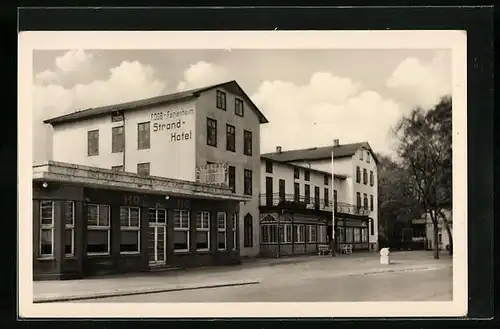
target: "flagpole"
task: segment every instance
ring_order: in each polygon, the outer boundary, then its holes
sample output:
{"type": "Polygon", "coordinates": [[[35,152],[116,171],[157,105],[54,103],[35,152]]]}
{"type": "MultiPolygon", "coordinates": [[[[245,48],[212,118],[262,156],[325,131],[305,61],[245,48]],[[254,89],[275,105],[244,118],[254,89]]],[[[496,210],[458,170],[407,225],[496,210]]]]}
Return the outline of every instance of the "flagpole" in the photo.
{"type": "Polygon", "coordinates": [[[335,140],[334,143],[332,147],[331,158],[331,165],[332,185],[332,196],[331,200],[332,204],[332,232],[331,236],[332,240],[332,244],[331,251],[332,257],[335,257],[336,255],[335,225],[335,202],[334,198],[335,194],[334,185],[334,154],[335,140]]]}

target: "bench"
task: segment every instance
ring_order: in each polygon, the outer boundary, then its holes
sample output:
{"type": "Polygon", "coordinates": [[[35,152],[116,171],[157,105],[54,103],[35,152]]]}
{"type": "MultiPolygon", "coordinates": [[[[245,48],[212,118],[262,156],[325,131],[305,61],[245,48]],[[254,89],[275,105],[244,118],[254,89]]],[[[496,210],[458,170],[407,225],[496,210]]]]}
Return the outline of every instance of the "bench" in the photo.
{"type": "Polygon", "coordinates": [[[330,246],[325,244],[321,244],[323,245],[318,245],[318,255],[327,255],[329,254],[331,250],[330,251],[330,246]]]}
{"type": "Polygon", "coordinates": [[[342,244],[340,247],[340,249],[341,253],[346,254],[352,254],[352,244],[342,244]]]}

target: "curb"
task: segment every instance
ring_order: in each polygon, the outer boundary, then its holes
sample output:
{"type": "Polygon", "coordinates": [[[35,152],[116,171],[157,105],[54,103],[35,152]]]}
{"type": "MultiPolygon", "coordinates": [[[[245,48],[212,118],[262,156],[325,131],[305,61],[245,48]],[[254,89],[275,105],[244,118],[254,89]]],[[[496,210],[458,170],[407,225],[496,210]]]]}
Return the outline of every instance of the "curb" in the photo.
{"type": "Polygon", "coordinates": [[[374,270],[362,272],[360,273],[353,273],[346,275],[349,276],[356,276],[375,275],[385,273],[392,273],[405,272],[420,271],[437,270],[446,268],[448,266],[442,266],[428,265],[430,266],[425,266],[405,267],[389,269],[374,270]]]}
{"type": "Polygon", "coordinates": [[[58,297],[42,297],[38,298],[34,297],[33,302],[34,303],[62,302],[84,300],[105,298],[110,297],[116,297],[156,293],[169,292],[192,290],[217,288],[249,285],[260,284],[260,281],[245,281],[241,282],[234,282],[228,283],[207,285],[191,286],[178,287],[172,288],[157,288],[145,289],[126,291],[119,291],[100,293],[95,294],[81,295],[58,297]]]}

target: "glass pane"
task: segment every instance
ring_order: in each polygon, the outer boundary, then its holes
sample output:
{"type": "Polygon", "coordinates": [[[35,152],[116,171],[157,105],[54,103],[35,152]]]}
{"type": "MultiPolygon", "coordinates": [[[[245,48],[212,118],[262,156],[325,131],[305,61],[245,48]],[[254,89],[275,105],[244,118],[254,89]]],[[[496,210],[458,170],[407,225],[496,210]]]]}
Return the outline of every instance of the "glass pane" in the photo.
{"type": "Polygon", "coordinates": [[[197,232],[197,237],[196,248],[199,249],[208,249],[209,247],[208,232],[197,232]]]}
{"type": "Polygon", "coordinates": [[[157,221],[157,209],[153,208],[149,208],[151,209],[148,209],[148,222],[151,223],[156,223],[157,221]]]}
{"type": "Polygon", "coordinates": [[[125,226],[125,227],[129,225],[129,208],[127,207],[120,207],[120,226],[125,226]]]}
{"type": "Polygon", "coordinates": [[[96,226],[98,223],[98,207],[94,205],[89,205],[87,209],[87,218],[88,226],[96,226]]]}
{"type": "Polygon", "coordinates": [[[188,232],[184,231],[178,231],[174,232],[174,249],[177,250],[187,250],[188,248],[188,232]]]}
{"type": "Polygon", "coordinates": [[[225,236],[226,238],[225,232],[218,232],[218,248],[221,249],[226,249],[226,243],[225,236]]]}
{"type": "Polygon", "coordinates": [[[196,212],[196,226],[198,229],[203,227],[202,222],[202,212],[196,212]]]}
{"type": "Polygon", "coordinates": [[[73,229],[68,229],[66,230],[65,231],[65,254],[73,254],[73,229]]]}
{"type": "Polygon", "coordinates": [[[165,229],[162,227],[158,227],[157,230],[157,252],[158,256],[157,260],[160,261],[164,261],[165,259],[165,229]]]}
{"type": "Polygon", "coordinates": [[[140,209],[138,208],[130,208],[130,226],[133,227],[139,227],[140,225],[140,209]]]}
{"type": "Polygon", "coordinates": [[[139,251],[139,232],[137,231],[123,231],[122,229],[121,233],[120,250],[122,252],[135,252],[139,251]]]}
{"type": "Polygon", "coordinates": [[[44,225],[52,225],[53,223],[53,216],[52,218],[53,210],[53,202],[51,201],[41,201],[40,204],[40,212],[41,224],[44,225]]]}
{"type": "Polygon", "coordinates": [[[53,252],[52,229],[42,229],[41,231],[40,244],[40,254],[43,255],[52,255],[53,252]]]}
{"type": "Polygon", "coordinates": [[[108,230],[88,230],[87,235],[87,253],[108,253],[108,243],[109,245],[108,236],[108,230]]]}
{"type": "Polygon", "coordinates": [[[102,206],[99,206],[99,225],[102,226],[108,226],[109,224],[109,206],[104,205],[100,205],[102,206]]]}
{"type": "Polygon", "coordinates": [[[149,227],[147,233],[148,231],[147,238],[147,248],[150,262],[151,261],[155,261],[155,251],[154,253],[155,247],[155,228],[153,227],[149,227]]]}
{"type": "Polygon", "coordinates": [[[222,212],[218,212],[220,213],[217,213],[218,224],[218,228],[221,229],[225,229],[226,227],[226,214],[222,212]]]}
{"type": "Polygon", "coordinates": [[[74,202],[72,201],[68,201],[66,202],[65,203],[65,221],[66,225],[74,225],[74,202]]]}

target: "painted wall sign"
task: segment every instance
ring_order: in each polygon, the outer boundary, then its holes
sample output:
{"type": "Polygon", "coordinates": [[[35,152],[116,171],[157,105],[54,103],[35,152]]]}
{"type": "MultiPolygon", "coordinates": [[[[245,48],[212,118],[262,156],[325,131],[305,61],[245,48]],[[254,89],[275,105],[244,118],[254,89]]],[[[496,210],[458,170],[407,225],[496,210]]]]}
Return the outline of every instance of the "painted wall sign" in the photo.
{"type": "Polygon", "coordinates": [[[155,112],[150,114],[151,117],[153,132],[165,132],[169,133],[169,137],[167,140],[171,142],[177,142],[193,139],[193,132],[191,128],[189,128],[190,122],[194,117],[194,109],[182,109],[180,110],[167,110],[160,112],[155,112]]]}

